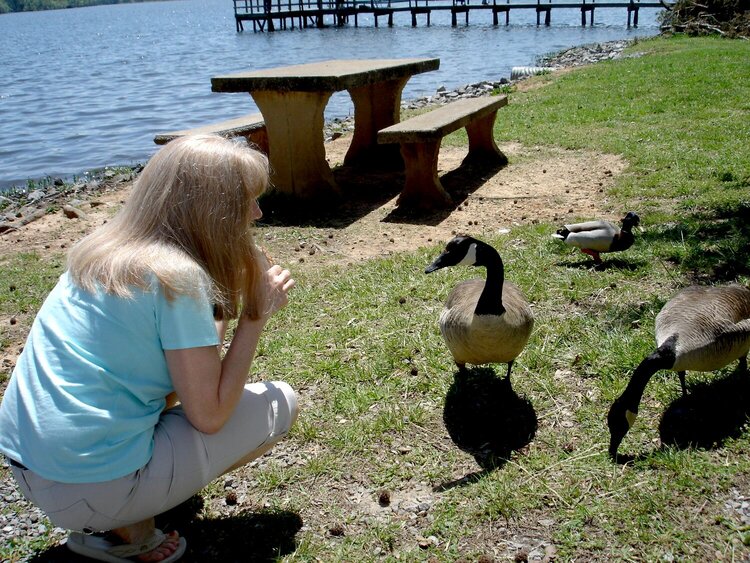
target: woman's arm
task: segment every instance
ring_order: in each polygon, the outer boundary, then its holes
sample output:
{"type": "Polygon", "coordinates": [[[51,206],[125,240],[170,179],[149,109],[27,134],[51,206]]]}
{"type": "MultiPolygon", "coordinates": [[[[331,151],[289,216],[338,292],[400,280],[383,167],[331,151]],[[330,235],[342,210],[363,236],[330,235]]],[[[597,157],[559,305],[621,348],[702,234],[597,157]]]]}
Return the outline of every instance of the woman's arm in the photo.
{"type": "MultiPolygon", "coordinates": [[[[227,319],[215,320],[216,329],[220,342],[217,346],[217,349],[220,355],[222,350],[229,324],[227,319]]],[[[164,410],[170,409],[180,404],[180,400],[176,392],[172,391],[166,398],[166,405],[164,410]]]]}
{"type": "Polygon", "coordinates": [[[204,433],[214,433],[221,429],[232,414],[241,396],[263,328],[269,317],[287,304],[289,291],[295,284],[289,271],[275,265],[266,272],[269,288],[265,314],[259,320],[251,320],[242,314],[226,355],[221,358],[217,347],[211,346],[165,351],[168,367],[174,385],[188,419],[195,428],[204,433]]]}

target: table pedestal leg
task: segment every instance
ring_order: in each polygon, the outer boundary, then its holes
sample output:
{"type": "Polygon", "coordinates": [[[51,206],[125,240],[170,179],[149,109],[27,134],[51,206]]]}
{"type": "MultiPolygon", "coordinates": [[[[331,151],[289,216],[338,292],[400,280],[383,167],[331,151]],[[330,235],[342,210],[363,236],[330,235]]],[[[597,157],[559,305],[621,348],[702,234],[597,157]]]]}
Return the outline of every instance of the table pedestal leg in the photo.
{"type": "Polygon", "coordinates": [[[354,106],[354,131],[352,140],[344,161],[345,165],[375,165],[381,168],[403,168],[403,163],[399,150],[398,145],[377,145],[377,134],[379,130],[399,122],[401,95],[408,77],[369,85],[349,90],[354,106]]]}
{"type": "Polygon", "coordinates": [[[274,189],[283,194],[308,199],[322,195],[331,195],[337,188],[331,171],[326,159],[323,135],[324,117],[324,109],[331,95],[331,92],[292,92],[254,91],[251,95],[263,115],[268,136],[271,182],[274,189]]]}

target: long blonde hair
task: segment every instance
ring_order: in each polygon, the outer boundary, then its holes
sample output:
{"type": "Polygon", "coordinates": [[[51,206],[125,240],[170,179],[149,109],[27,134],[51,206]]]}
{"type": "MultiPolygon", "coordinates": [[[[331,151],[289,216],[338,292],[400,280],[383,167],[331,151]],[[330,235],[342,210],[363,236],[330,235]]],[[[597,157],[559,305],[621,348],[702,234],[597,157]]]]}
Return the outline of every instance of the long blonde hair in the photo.
{"type": "Polygon", "coordinates": [[[269,264],[255,245],[252,234],[252,201],[263,193],[268,184],[268,161],[264,155],[237,142],[214,135],[189,135],[171,141],[152,157],[135,182],[129,199],[115,217],[76,244],[69,253],[68,269],[75,283],[92,293],[101,287],[105,292],[123,297],[130,297],[134,286],[147,290],[155,276],[170,300],[177,294],[197,295],[206,288],[214,302],[217,318],[236,318],[241,308],[252,318],[260,317],[265,285],[262,278],[269,264]]]}

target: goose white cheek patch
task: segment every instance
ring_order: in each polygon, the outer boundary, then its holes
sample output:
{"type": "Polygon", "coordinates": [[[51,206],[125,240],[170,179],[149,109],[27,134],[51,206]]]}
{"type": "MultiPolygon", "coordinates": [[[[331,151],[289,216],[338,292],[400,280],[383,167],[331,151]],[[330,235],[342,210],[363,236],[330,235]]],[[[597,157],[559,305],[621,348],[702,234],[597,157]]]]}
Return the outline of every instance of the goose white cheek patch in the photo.
{"type": "Polygon", "coordinates": [[[626,419],[628,423],[629,427],[632,427],[635,422],[637,415],[637,413],[635,413],[629,410],[626,410],[625,415],[626,419]]]}
{"type": "Polygon", "coordinates": [[[476,260],[476,244],[471,244],[466,254],[462,260],[457,265],[466,265],[470,266],[475,264],[476,260]]]}

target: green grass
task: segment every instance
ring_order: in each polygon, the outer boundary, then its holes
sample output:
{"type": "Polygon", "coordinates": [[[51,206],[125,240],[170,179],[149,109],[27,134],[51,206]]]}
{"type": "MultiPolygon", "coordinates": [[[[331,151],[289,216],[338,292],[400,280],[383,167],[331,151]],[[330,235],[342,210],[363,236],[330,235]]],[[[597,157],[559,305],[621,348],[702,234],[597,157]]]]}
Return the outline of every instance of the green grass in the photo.
{"type": "MultiPolygon", "coordinates": [[[[532,404],[539,424],[532,442],[495,471],[484,471],[448,439],[441,414],[456,371],[437,328],[437,317],[450,287],[477,272],[457,267],[426,276],[421,272],[441,249],[437,247],[351,265],[300,271],[291,304],[272,320],[253,370],[265,378],[286,380],[299,390],[303,408],[298,424],[282,447],[290,459],[265,461],[233,477],[248,497],[235,522],[254,514],[256,527],[276,517],[296,541],[262,553],[272,559],[295,561],[451,561],[512,557],[519,543],[537,550],[554,543],[559,561],[660,561],[744,560],[750,557],[747,529],[727,505],[736,490],[747,496],[750,482],[750,434],[738,424],[725,430],[716,446],[707,448],[659,447],[659,422],[680,395],[678,379],[671,373],[658,373],[647,388],[638,421],[620,449],[638,456],[633,465],[614,465],[607,457],[606,411],[640,360],[653,349],[653,323],[660,308],[678,288],[693,282],[748,282],[750,237],[750,46],[747,42],[700,38],[664,38],[636,43],[628,52],[641,55],[561,74],[535,77],[543,86],[523,92],[510,91],[510,105],[500,111],[495,133],[498,140],[620,154],[630,164],[609,195],[623,209],[637,209],[647,230],[615,266],[599,271],[570,267],[570,249],[549,242],[553,225],[518,226],[511,235],[486,238],[502,252],[508,279],[519,285],[533,304],[536,323],[530,342],[514,366],[513,389],[532,404]],[[378,493],[387,489],[394,501],[388,509],[378,506],[378,493]],[[291,525],[288,514],[300,514],[303,526],[291,525]],[[407,502],[424,503],[425,509],[402,509],[407,502]],[[333,525],[341,526],[344,533],[330,534],[333,525]]],[[[63,266],[41,263],[31,255],[5,257],[0,280],[0,316],[31,315],[63,266]]],[[[697,413],[709,417],[728,409],[745,384],[733,365],[712,374],[687,374],[696,396],[715,394],[720,384],[719,405],[692,404],[697,413]]],[[[203,519],[184,532],[195,546],[212,543],[206,533],[223,497],[222,479],[205,490],[203,519]]],[[[41,547],[22,543],[0,548],[0,558],[12,559],[41,547]]],[[[458,133],[445,142],[465,142],[458,133]]]]}
{"type": "MultiPolygon", "coordinates": [[[[48,262],[42,261],[37,253],[20,253],[11,256],[6,260],[0,261],[0,317],[7,319],[0,331],[0,351],[10,345],[7,332],[18,324],[30,323],[46,296],[55,284],[64,267],[64,257],[48,262]]],[[[0,371],[0,384],[10,375],[0,371]]]]}

